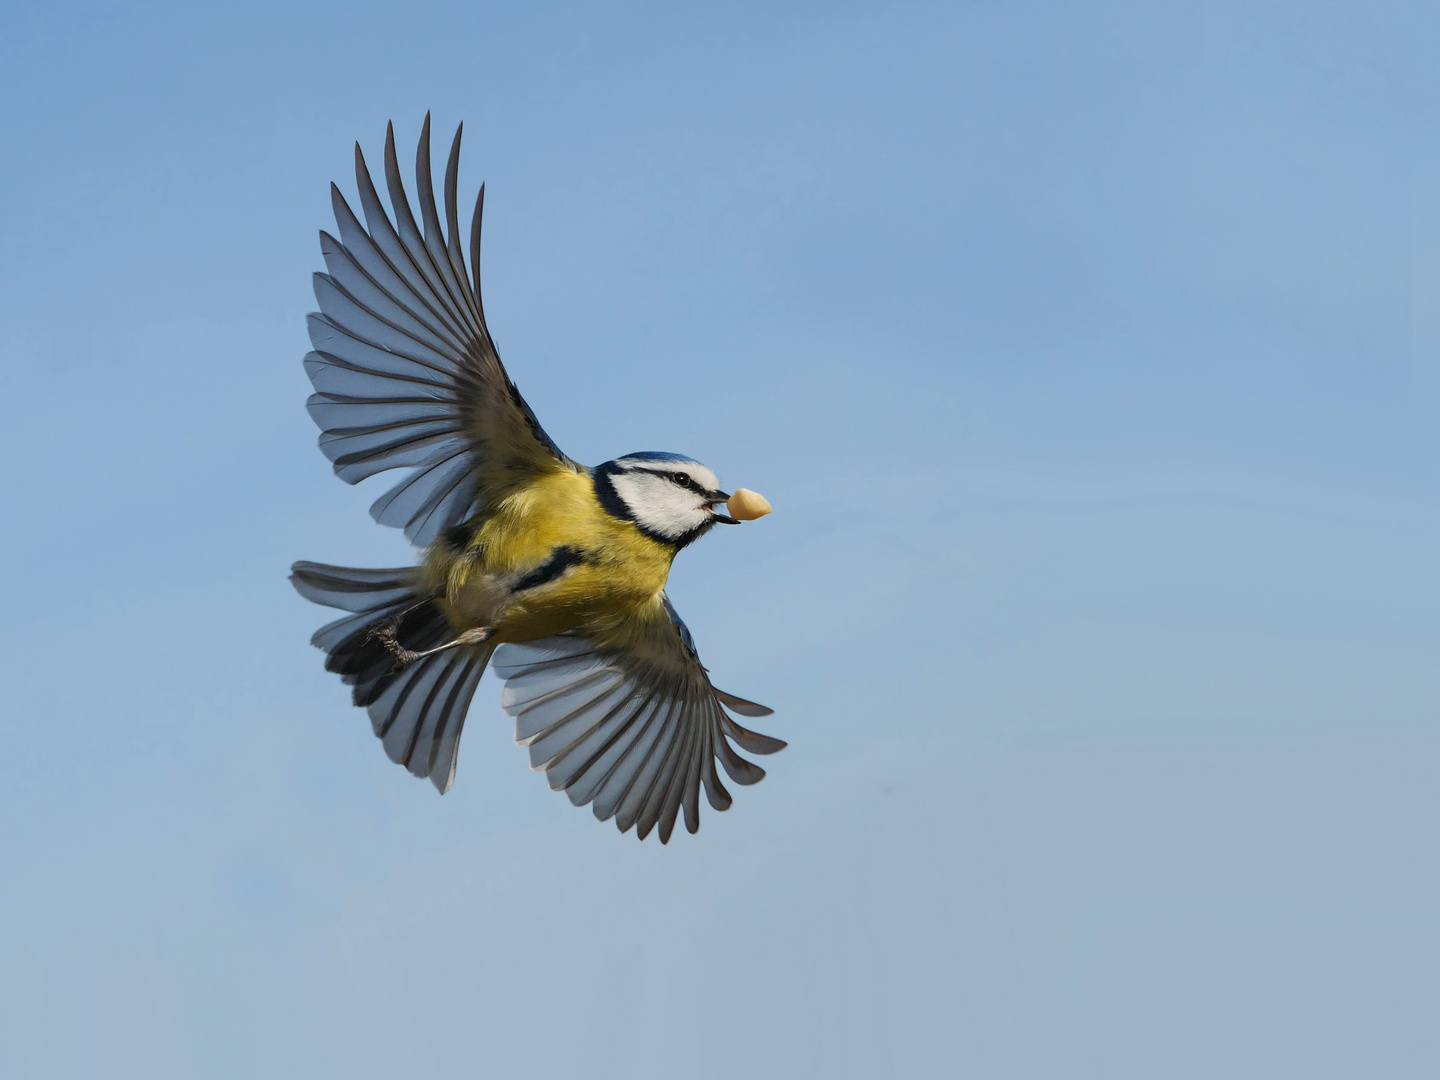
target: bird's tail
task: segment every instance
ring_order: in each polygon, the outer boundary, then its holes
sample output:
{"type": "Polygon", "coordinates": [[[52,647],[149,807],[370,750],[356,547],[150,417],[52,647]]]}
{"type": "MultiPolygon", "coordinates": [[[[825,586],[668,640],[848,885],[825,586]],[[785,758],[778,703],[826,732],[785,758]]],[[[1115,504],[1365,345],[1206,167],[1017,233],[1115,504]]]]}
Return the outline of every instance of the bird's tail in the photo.
{"type": "Polygon", "coordinates": [[[428,777],[443,795],[453,783],[460,736],[468,706],[495,645],[491,644],[454,648],[422,658],[402,668],[385,639],[416,652],[440,646],[453,635],[453,629],[434,598],[415,592],[415,568],[355,569],[301,561],[293,565],[290,581],[301,595],[316,603],[349,611],[349,615],[323,626],[312,638],[313,644],[327,653],[326,669],[339,674],[353,689],[354,704],[366,707],[388,756],[418,777],[428,777]]]}

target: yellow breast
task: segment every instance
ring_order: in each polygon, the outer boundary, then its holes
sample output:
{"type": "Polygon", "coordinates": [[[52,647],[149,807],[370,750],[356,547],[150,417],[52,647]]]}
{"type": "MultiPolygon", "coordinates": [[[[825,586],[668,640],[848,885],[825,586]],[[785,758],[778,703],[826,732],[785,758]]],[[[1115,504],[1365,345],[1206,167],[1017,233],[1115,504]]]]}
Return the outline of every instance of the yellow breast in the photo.
{"type": "Polygon", "coordinates": [[[445,597],[444,607],[456,627],[493,626],[499,641],[531,640],[576,628],[600,639],[612,638],[622,625],[652,602],[665,585],[675,549],[649,539],[632,524],[607,514],[596,499],[589,475],[567,471],[551,473],[509,495],[488,511],[468,546],[460,553],[442,542],[430,551],[425,568],[426,584],[445,597]],[[583,559],[553,581],[515,593],[511,591],[516,577],[544,564],[562,547],[576,550],[583,559]]]}

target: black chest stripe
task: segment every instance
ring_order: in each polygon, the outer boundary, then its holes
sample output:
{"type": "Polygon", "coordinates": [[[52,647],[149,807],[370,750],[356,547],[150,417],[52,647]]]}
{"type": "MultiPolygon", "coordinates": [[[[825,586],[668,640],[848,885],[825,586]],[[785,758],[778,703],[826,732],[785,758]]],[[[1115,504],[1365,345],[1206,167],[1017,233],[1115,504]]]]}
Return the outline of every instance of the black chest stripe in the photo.
{"type": "Polygon", "coordinates": [[[567,570],[585,562],[585,554],[578,549],[568,546],[559,546],[554,550],[545,562],[524,574],[514,585],[512,591],[517,592],[541,586],[557,579],[567,570]]]}

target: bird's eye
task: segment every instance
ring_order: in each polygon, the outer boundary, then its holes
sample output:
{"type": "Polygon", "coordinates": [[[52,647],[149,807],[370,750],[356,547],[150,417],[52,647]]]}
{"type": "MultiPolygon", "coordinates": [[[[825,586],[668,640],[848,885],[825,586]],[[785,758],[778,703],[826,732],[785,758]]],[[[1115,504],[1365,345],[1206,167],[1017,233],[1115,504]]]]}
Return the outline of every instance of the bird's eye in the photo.
{"type": "Polygon", "coordinates": [[[666,474],[670,481],[689,490],[703,495],[708,493],[706,488],[690,474],[676,471],[666,474]]]}

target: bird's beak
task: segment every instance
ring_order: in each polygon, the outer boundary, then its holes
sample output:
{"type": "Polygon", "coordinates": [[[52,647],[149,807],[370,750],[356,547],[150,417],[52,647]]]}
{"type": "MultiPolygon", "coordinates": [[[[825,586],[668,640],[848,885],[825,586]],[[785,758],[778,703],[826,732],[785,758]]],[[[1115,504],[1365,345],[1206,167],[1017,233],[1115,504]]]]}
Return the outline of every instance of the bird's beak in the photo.
{"type": "Polygon", "coordinates": [[[731,496],[723,491],[718,493],[713,497],[706,500],[706,507],[711,511],[713,520],[725,524],[740,524],[736,518],[717,512],[716,507],[727,503],[731,496]]]}

